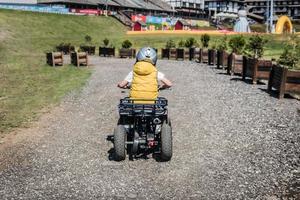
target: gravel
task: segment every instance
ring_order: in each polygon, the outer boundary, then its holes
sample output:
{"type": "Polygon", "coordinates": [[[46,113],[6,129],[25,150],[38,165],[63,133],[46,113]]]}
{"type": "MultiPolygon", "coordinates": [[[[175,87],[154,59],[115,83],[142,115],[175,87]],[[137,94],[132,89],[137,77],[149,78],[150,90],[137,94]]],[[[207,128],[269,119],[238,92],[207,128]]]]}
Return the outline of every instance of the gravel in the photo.
{"type": "Polygon", "coordinates": [[[300,199],[300,102],[290,98],[279,100],[266,92],[266,85],[252,85],[241,81],[240,77],[224,75],[224,71],[209,66],[187,61],[174,61],[160,60],[158,64],[161,71],[175,83],[171,91],[162,91],[160,95],[169,98],[169,108],[173,129],[174,154],[170,162],[156,162],[154,158],[117,162],[111,160],[112,143],[105,138],[112,133],[117,121],[117,105],[120,98],[126,96],[127,91],[122,93],[116,86],[117,82],[125,77],[135,60],[126,59],[92,58],[94,73],[84,89],[79,93],[69,94],[59,106],[38,122],[38,126],[28,129],[33,132],[26,139],[6,148],[0,152],[1,163],[7,163],[0,172],[0,199],[7,199],[271,199],[300,199]]]}

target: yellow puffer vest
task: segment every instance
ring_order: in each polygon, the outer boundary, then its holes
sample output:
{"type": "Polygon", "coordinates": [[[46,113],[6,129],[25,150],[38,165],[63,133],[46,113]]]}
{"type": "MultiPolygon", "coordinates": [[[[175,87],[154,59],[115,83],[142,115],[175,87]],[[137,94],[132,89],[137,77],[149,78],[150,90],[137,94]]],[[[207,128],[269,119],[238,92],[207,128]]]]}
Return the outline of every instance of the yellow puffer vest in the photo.
{"type": "MultiPolygon", "coordinates": [[[[142,61],[135,63],[133,70],[133,79],[131,87],[130,96],[131,99],[157,99],[158,95],[158,89],[157,74],[157,70],[155,66],[148,62],[142,61]]],[[[134,103],[146,103],[148,102],[146,101],[138,101],[134,103]]],[[[149,103],[155,103],[150,101],[149,103]]]]}

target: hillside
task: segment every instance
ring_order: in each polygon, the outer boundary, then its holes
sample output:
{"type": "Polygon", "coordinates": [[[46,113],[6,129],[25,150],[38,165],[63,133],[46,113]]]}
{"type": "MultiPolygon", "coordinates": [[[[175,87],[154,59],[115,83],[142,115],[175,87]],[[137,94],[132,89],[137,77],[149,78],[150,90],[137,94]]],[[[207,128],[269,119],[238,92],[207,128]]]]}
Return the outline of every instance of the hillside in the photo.
{"type": "Polygon", "coordinates": [[[125,33],[125,27],[113,18],[86,16],[71,16],[52,14],[46,14],[14,11],[0,10],[0,89],[0,134],[8,131],[14,127],[18,127],[26,122],[30,122],[38,116],[39,111],[44,107],[57,102],[68,92],[77,88],[85,83],[91,72],[89,69],[78,69],[68,66],[57,68],[45,67],[45,52],[53,49],[54,46],[62,42],[71,43],[78,46],[84,42],[84,36],[89,35],[93,38],[92,43],[98,47],[106,36],[111,40],[112,44],[116,41],[120,40],[125,33]]]}

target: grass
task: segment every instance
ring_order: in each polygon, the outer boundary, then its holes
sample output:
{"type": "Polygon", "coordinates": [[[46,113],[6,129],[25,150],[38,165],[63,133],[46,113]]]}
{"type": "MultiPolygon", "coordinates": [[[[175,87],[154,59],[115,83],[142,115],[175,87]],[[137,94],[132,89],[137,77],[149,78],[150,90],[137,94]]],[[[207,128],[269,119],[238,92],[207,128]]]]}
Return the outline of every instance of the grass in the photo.
{"type": "MultiPolygon", "coordinates": [[[[80,69],[70,66],[54,68],[45,65],[45,52],[53,50],[54,47],[62,42],[69,43],[78,47],[85,42],[85,36],[89,35],[92,39],[91,43],[97,46],[101,45],[104,38],[108,38],[113,46],[120,49],[122,41],[128,39],[133,42],[133,47],[137,49],[144,46],[152,46],[159,49],[165,46],[167,40],[172,39],[178,44],[180,40],[185,40],[190,37],[194,37],[200,44],[200,36],[196,35],[160,35],[138,36],[130,36],[126,35],[126,28],[115,19],[108,17],[84,16],[72,16],[53,14],[46,14],[17,11],[0,10],[0,120],[0,134],[9,132],[12,128],[25,126],[30,122],[38,117],[41,109],[50,105],[58,103],[62,97],[72,90],[77,90],[83,86],[91,73],[91,69],[80,69]]],[[[266,36],[270,41],[266,47],[265,55],[269,58],[278,57],[282,51],[282,46],[285,40],[281,37],[275,36],[266,36]]],[[[220,38],[220,36],[212,36],[210,44],[216,43],[220,38]]]]}
{"type": "Polygon", "coordinates": [[[92,43],[99,45],[104,38],[109,36],[112,41],[119,41],[125,34],[125,28],[118,22],[112,18],[100,17],[70,16],[62,15],[0,10],[0,110],[0,135],[9,132],[12,128],[25,126],[30,122],[36,119],[43,108],[56,103],[70,91],[79,89],[84,84],[91,73],[90,69],[77,68],[70,66],[66,66],[57,68],[53,68],[45,65],[45,52],[53,49],[54,46],[62,42],[69,42],[78,46],[83,43],[85,35],[90,35],[93,39],[92,43]]]}

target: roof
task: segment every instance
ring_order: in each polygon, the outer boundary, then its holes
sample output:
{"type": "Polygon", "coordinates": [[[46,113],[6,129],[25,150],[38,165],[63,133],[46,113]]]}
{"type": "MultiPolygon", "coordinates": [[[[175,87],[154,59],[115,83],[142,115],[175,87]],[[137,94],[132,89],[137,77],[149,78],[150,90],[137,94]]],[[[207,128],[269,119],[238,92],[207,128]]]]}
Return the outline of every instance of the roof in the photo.
{"type": "Polygon", "coordinates": [[[185,26],[190,26],[190,24],[186,21],[182,19],[178,20],[177,20],[176,24],[178,22],[180,22],[185,26]]]}
{"type": "Polygon", "coordinates": [[[157,1],[151,0],[146,0],[148,1],[142,0],[94,0],[37,0],[38,3],[70,3],[79,4],[96,5],[94,6],[101,5],[105,5],[121,7],[137,9],[150,10],[162,11],[171,12],[172,10],[170,6],[161,0],[155,0],[157,1]]]}
{"type": "Polygon", "coordinates": [[[147,24],[145,22],[141,21],[137,21],[134,23],[138,23],[142,25],[142,26],[146,26],[147,24]]]}

